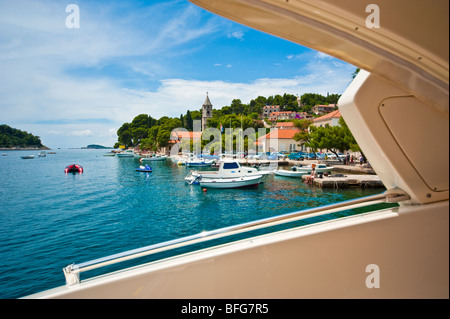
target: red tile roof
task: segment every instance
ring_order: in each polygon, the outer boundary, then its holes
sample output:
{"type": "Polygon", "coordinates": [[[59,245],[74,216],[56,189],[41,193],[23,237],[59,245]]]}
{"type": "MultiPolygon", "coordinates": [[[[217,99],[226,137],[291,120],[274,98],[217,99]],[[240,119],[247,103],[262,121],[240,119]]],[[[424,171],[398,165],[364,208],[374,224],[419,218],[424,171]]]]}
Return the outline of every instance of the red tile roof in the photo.
{"type": "Polygon", "coordinates": [[[274,116],[282,114],[290,114],[294,112],[290,111],[280,111],[278,112],[273,112],[269,115],[274,116]]]}
{"type": "Polygon", "coordinates": [[[276,129],[270,132],[264,136],[257,139],[260,140],[265,138],[268,139],[274,138],[283,139],[292,139],[297,132],[300,132],[300,130],[296,128],[297,129],[276,129]]]}
{"type": "Polygon", "coordinates": [[[338,110],[331,112],[315,119],[314,118],[314,122],[317,122],[325,120],[332,118],[340,118],[341,116],[340,111],[338,110]]]}
{"type": "Polygon", "coordinates": [[[277,128],[280,127],[294,127],[294,123],[292,122],[277,122],[276,124],[277,128]]]}

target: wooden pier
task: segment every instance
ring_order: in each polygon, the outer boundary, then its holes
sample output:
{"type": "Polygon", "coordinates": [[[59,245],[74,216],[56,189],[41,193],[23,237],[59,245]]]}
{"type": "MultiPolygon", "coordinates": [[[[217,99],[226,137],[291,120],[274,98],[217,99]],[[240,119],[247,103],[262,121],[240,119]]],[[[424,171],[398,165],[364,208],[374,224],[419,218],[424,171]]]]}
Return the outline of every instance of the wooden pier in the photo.
{"type": "MultiPolygon", "coordinates": [[[[323,178],[317,177],[313,179],[310,183],[315,186],[323,188],[347,188],[351,187],[372,188],[383,188],[384,186],[380,178],[376,175],[343,175],[343,177],[333,177],[323,176],[323,178]]],[[[310,175],[302,176],[303,181],[307,181],[310,175]]]]}

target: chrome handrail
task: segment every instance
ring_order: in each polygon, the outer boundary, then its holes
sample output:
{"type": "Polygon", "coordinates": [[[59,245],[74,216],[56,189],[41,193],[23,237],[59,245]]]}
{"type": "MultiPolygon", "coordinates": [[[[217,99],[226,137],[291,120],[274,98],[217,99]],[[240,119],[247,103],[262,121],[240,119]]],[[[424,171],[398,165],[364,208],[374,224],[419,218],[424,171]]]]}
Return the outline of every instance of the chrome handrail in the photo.
{"type": "Polygon", "coordinates": [[[393,203],[411,199],[402,189],[395,188],[380,194],[363,197],[295,212],[230,226],[210,231],[206,231],[192,235],[124,252],[78,264],[73,264],[69,265],[63,269],[66,279],[66,285],[71,286],[80,283],[79,273],[128,260],[194,244],[259,229],[300,220],[307,218],[314,217],[339,211],[382,203],[393,203]]]}

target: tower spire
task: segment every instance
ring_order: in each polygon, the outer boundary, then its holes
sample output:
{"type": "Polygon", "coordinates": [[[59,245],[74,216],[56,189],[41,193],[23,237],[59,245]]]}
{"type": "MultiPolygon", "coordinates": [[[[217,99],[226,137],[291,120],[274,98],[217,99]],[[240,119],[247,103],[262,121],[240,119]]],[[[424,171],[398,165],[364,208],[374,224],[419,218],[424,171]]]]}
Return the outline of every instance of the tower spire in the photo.
{"type": "Polygon", "coordinates": [[[206,98],[204,104],[203,102],[202,111],[202,131],[206,128],[207,120],[212,117],[212,105],[209,99],[208,92],[206,92],[206,98]]]}

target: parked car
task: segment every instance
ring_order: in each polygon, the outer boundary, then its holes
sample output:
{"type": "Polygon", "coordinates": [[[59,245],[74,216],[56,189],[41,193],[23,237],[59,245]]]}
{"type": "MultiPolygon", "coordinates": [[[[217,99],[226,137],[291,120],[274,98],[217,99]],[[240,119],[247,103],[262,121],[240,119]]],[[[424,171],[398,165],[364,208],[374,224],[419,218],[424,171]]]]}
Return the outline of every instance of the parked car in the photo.
{"type": "Polygon", "coordinates": [[[325,154],[323,153],[316,152],[316,155],[317,159],[324,160],[325,158],[325,154]]]}
{"type": "Polygon", "coordinates": [[[254,154],[253,159],[263,160],[261,159],[267,159],[267,157],[266,153],[259,153],[255,155],[254,154]]]}
{"type": "Polygon", "coordinates": [[[253,152],[251,152],[245,157],[248,159],[255,159],[255,157],[257,154],[253,152]]]}
{"type": "Polygon", "coordinates": [[[288,158],[292,160],[303,160],[305,159],[305,155],[304,157],[303,152],[294,152],[289,154],[288,158]]]}
{"type": "Polygon", "coordinates": [[[333,160],[337,159],[337,157],[334,153],[328,152],[327,154],[326,152],[327,159],[333,160]]]}
{"type": "Polygon", "coordinates": [[[269,155],[276,156],[277,158],[278,159],[286,159],[287,156],[284,154],[280,152],[273,152],[269,155]]]}

